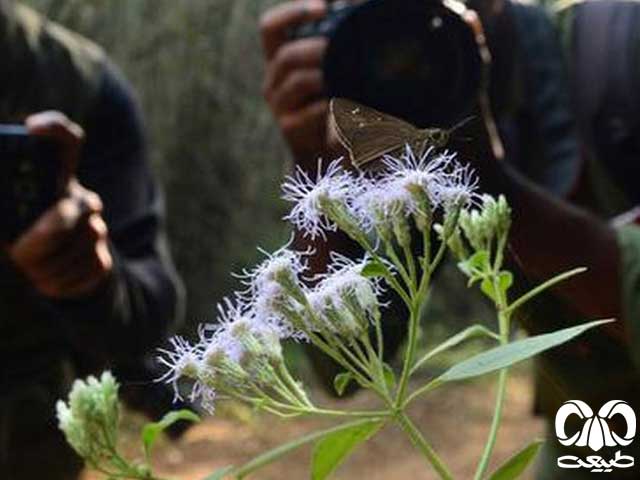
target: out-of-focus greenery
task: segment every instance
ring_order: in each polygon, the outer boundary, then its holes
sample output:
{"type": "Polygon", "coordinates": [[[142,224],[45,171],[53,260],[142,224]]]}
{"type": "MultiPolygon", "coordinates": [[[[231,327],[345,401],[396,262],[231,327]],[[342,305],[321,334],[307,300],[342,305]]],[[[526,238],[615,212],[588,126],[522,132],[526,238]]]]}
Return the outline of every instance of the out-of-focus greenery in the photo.
{"type": "Polygon", "coordinates": [[[281,219],[283,206],[279,200],[279,184],[287,163],[287,154],[261,96],[262,63],[257,22],[260,13],[274,0],[29,0],[25,2],[50,18],[100,43],[124,72],[139,94],[149,127],[152,161],[164,184],[167,195],[169,230],[176,262],[188,288],[189,306],[188,318],[194,322],[212,319],[214,303],[235,284],[228,272],[237,271],[257,258],[256,245],[272,248],[289,238],[281,219]]]}
{"type": "MultiPolygon", "coordinates": [[[[164,184],[167,196],[169,229],[175,260],[188,288],[189,300],[188,320],[190,324],[214,320],[214,304],[238,284],[228,273],[237,272],[257,259],[256,244],[272,250],[288,239],[289,231],[281,220],[285,207],[279,200],[279,186],[284,172],[290,167],[286,150],[261,95],[262,61],[257,23],[260,13],[278,0],[23,0],[47,16],[101,44],[124,72],[138,93],[148,122],[152,161],[164,184]]],[[[471,322],[490,321],[490,309],[465,289],[461,276],[450,264],[440,274],[430,318],[438,318],[438,326],[426,326],[425,333],[435,341],[471,322]]]]}

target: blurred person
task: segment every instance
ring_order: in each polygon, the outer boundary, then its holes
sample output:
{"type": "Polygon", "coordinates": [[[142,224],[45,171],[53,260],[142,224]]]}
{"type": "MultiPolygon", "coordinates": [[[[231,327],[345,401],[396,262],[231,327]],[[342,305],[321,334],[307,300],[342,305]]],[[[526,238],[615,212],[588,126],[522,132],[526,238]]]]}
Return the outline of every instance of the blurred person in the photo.
{"type": "MultiPolygon", "coordinates": [[[[578,173],[578,147],[570,104],[562,53],[550,19],[544,10],[532,4],[498,0],[478,0],[471,5],[478,10],[492,57],[488,95],[508,160],[529,177],[557,195],[565,196],[573,191],[578,173]]],[[[324,35],[293,39],[291,32],[303,25],[322,19],[327,14],[328,4],[323,0],[294,0],[281,3],[263,13],[260,26],[266,66],[263,88],[265,98],[293,155],[295,163],[314,175],[318,158],[335,158],[345,154],[328,125],[328,108],[323,63],[329,41],[324,35]]],[[[358,248],[339,234],[331,236],[328,243],[316,242],[313,246],[317,254],[311,260],[313,269],[323,271],[330,250],[358,248]]],[[[405,333],[390,327],[386,335],[390,345],[385,350],[390,356],[399,346],[405,333]]],[[[334,375],[333,366],[318,359],[313,363],[326,384],[330,386],[334,375]]],[[[476,154],[475,142],[462,142],[458,147],[465,153],[476,154]]],[[[486,116],[478,110],[470,113],[482,119],[486,116]]],[[[462,131],[460,137],[474,138],[462,131]]],[[[313,350],[309,353],[315,358],[317,352],[313,350]]]]}
{"type": "Polygon", "coordinates": [[[78,477],[83,466],[58,430],[55,418],[55,402],[66,395],[74,378],[106,367],[139,372],[144,353],[160,342],[181,313],[182,290],[170,257],[165,237],[162,198],[147,161],[144,129],[139,108],[127,83],[98,46],[10,0],[0,0],[0,123],[25,123],[30,135],[47,137],[58,145],[63,168],[64,195],[12,242],[0,245],[0,430],[0,477],[4,480],[71,480],[78,477]]]}
{"type": "MultiPolygon", "coordinates": [[[[634,181],[640,137],[637,104],[634,100],[638,85],[634,20],[640,12],[634,2],[594,2],[571,2],[559,21],[566,49],[563,53],[551,21],[538,6],[505,3],[503,9],[487,8],[490,2],[476,2],[493,58],[492,108],[502,143],[488,122],[475,121],[460,135],[473,138],[473,145],[452,141],[451,149],[463,151],[463,160],[472,162],[487,193],[506,194],[514,212],[510,247],[513,261],[527,281],[534,283],[576,266],[589,266],[589,271],[561,285],[530,307],[522,321],[530,333],[536,334],[581,323],[586,319],[616,317],[619,321],[549,353],[536,362],[536,410],[548,419],[549,436],[536,479],[587,478],[589,471],[563,470],[556,466],[557,457],[571,453],[584,456],[591,454],[562,447],[553,438],[553,417],[564,401],[581,398],[596,411],[609,399],[626,400],[638,413],[640,393],[637,339],[640,291],[640,229],[633,224],[638,208],[610,222],[610,217],[637,205],[638,188],[634,181]],[[517,139],[534,135],[547,155],[542,173],[522,159],[530,147],[517,139]],[[521,57],[528,52],[529,59],[511,57],[511,61],[528,63],[528,78],[514,76],[508,57],[500,56],[506,47],[521,57]],[[509,105],[508,93],[515,90],[529,99],[523,102],[529,108],[520,115],[499,106],[509,105]],[[501,36],[515,25],[515,43],[501,36]],[[565,77],[565,53],[570,58],[571,79],[565,77]],[[519,117],[530,122],[509,121],[519,117]]],[[[328,142],[327,109],[321,64],[328,40],[321,37],[292,41],[286,32],[297,24],[321,17],[327,9],[322,1],[286,2],[266,12],[261,23],[266,61],[265,96],[298,165],[313,172],[317,158],[341,153],[328,142]]],[[[326,263],[326,248],[319,243],[313,266],[320,271],[326,263]]],[[[349,243],[344,237],[331,236],[331,249],[349,250],[349,243]]],[[[616,470],[616,478],[638,478],[638,469],[616,470]]],[[[597,453],[606,459],[613,458],[614,449],[607,448],[597,453]]],[[[617,420],[609,422],[620,434],[617,420]]],[[[324,372],[327,381],[335,371],[324,372]]]]}

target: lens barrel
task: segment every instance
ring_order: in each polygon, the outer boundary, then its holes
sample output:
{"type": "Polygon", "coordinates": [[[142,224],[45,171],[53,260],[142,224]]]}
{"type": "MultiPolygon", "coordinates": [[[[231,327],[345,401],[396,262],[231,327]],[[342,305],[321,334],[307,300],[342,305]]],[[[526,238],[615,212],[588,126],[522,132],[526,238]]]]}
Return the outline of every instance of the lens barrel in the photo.
{"type": "Polygon", "coordinates": [[[334,5],[326,19],[309,28],[305,36],[324,35],[330,39],[324,62],[325,79],[328,96],[348,98],[404,119],[420,127],[449,127],[468,115],[473,106],[482,82],[482,62],[473,31],[460,15],[438,0],[370,0],[356,5],[339,6],[334,5]]]}

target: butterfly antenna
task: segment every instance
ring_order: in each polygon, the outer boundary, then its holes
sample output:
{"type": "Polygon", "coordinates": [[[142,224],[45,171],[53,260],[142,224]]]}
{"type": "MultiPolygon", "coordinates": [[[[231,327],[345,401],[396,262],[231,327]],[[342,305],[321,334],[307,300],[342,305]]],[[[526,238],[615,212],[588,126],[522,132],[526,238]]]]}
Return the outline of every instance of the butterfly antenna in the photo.
{"type": "Polygon", "coordinates": [[[459,129],[468,124],[476,118],[476,116],[470,116],[465,118],[453,126],[448,132],[452,133],[459,129]]]}

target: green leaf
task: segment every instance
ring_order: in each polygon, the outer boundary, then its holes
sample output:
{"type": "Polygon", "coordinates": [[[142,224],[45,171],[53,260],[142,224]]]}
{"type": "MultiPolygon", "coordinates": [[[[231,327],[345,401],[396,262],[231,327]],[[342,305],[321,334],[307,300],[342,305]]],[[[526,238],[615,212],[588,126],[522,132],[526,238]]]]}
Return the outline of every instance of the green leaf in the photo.
{"type": "Polygon", "coordinates": [[[535,458],[537,455],[544,442],[543,440],[535,440],[526,447],[517,453],[498,468],[491,476],[489,480],[512,480],[518,478],[526,469],[535,458]]]}
{"type": "Polygon", "coordinates": [[[491,299],[491,300],[495,301],[496,297],[494,285],[491,279],[489,278],[484,278],[481,284],[481,291],[491,299]]]}
{"type": "Polygon", "coordinates": [[[239,467],[235,468],[228,472],[228,475],[240,478],[244,477],[254,472],[259,469],[276,461],[295,450],[307,444],[343,431],[348,431],[354,428],[371,424],[380,425],[383,420],[368,420],[359,420],[345,423],[329,429],[315,432],[299,438],[270,450],[239,467]]]}
{"type": "Polygon", "coordinates": [[[458,263],[458,268],[469,277],[474,277],[481,273],[485,272],[490,270],[490,263],[489,252],[485,250],[480,250],[474,254],[466,260],[458,263]]]}
{"type": "Polygon", "coordinates": [[[206,477],[204,480],[222,480],[226,477],[225,476],[229,475],[233,468],[232,466],[228,466],[218,470],[212,474],[206,477]]]}
{"type": "Polygon", "coordinates": [[[148,460],[152,448],[160,433],[168,428],[175,423],[181,420],[195,422],[200,422],[200,417],[191,411],[186,409],[167,413],[160,421],[146,424],[142,432],[142,439],[144,446],[145,454],[148,460]]]}
{"type": "Polygon", "coordinates": [[[484,326],[478,325],[473,325],[455,335],[426,353],[421,359],[417,361],[411,371],[412,374],[428,361],[447,350],[455,347],[467,340],[481,336],[489,337],[497,340],[499,337],[493,332],[484,326]]]}
{"type": "Polygon", "coordinates": [[[354,378],[353,374],[349,372],[344,372],[337,375],[334,379],[334,386],[335,390],[339,396],[343,395],[346,388],[349,384],[354,378]]]}
{"type": "Polygon", "coordinates": [[[384,422],[380,421],[367,422],[369,423],[354,426],[349,429],[334,433],[325,437],[317,443],[314,449],[312,463],[312,480],[324,480],[340,466],[358,445],[366,441],[378,432],[382,426],[384,422]]]}
{"type": "Polygon", "coordinates": [[[511,272],[507,271],[501,271],[499,275],[499,287],[505,295],[513,284],[513,276],[511,272]]]}
{"type": "Polygon", "coordinates": [[[396,388],[396,375],[391,366],[385,362],[383,365],[383,369],[384,379],[389,390],[392,391],[396,388]]]}
{"type": "Polygon", "coordinates": [[[532,299],[556,285],[576,275],[586,272],[589,269],[581,267],[560,274],[544,282],[523,295],[512,303],[506,310],[505,313],[510,313],[519,308],[532,299]]]}
{"type": "Polygon", "coordinates": [[[381,277],[386,276],[387,270],[385,266],[381,263],[377,261],[370,261],[362,270],[360,274],[364,277],[381,277]]]}
{"type": "MultiPolygon", "coordinates": [[[[498,276],[498,286],[500,289],[502,294],[505,295],[513,283],[513,276],[510,272],[506,271],[501,271],[498,276]]],[[[485,277],[481,284],[481,290],[491,299],[495,301],[497,297],[495,290],[494,283],[490,277],[485,277]]]]}
{"type": "Polygon", "coordinates": [[[549,349],[567,342],[590,329],[614,321],[613,319],[596,321],[546,334],[527,338],[494,348],[474,356],[452,367],[437,379],[438,383],[457,381],[475,377],[496,371],[532,357],[549,349]]]}

